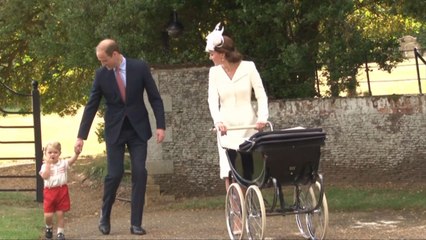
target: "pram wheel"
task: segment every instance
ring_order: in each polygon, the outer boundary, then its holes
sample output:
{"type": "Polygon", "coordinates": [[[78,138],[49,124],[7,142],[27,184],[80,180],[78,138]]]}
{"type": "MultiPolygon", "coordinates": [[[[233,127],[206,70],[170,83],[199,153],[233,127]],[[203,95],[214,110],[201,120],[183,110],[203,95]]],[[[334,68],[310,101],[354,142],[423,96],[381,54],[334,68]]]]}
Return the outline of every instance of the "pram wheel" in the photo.
{"type": "MultiPolygon", "coordinates": [[[[299,210],[303,211],[307,209],[307,201],[311,202],[310,190],[309,192],[310,186],[310,185],[304,186],[306,185],[296,185],[294,189],[294,201],[296,204],[297,209],[295,210],[299,210]]],[[[296,221],[297,226],[301,234],[305,239],[309,239],[310,238],[307,221],[307,214],[305,213],[299,213],[295,215],[296,221]]]]}
{"type": "MultiPolygon", "coordinates": [[[[320,239],[320,240],[325,238],[326,232],[328,225],[328,206],[325,194],[324,192],[322,195],[322,202],[319,207],[319,208],[307,214],[307,225],[309,233],[312,239],[320,239]]],[[[308,204],[312,207],[316,206],[321,197],[322,185],[318,181],[311,185],[309,189],[311,200],[308,204]]]]}
{"type": "Polygon", "coordinates": [[[244,198],[243,193],[241,187],[238,183],[232,183],[228,188],[226,198],[225,208],[226,220],[227,229],[230,237],[230,239],[242,239],[245,221],[245,215],[246,213],[244,203],[244,198]]]}
{"type": "Polygon", "coordinates": [[[246,217],[246,227],[248,239],[263,239],[264,232],[266,223],[266,217],[265,206],[261,191],[260,191],[259,187],[255,185],[251,185],[247,190],[245,199],[246,217]]]}
{"type": "Polygon", "coordinates": [[[300,232],[305,239],[324,239],[325,237],[328,224],[328,206],[325,194],[322,188],[322,177],[319,173],[317,176],[318,180],[314,183],[306,185],[299,185],[295,187],[295,197],[299,199],[297,206],[299,211],[309,211],[306,213],[296,214],[296,222],[300,232]],[[317,209],[313,209],[319,204],[320,198],[321,200],[320,204],[317,209]]]}

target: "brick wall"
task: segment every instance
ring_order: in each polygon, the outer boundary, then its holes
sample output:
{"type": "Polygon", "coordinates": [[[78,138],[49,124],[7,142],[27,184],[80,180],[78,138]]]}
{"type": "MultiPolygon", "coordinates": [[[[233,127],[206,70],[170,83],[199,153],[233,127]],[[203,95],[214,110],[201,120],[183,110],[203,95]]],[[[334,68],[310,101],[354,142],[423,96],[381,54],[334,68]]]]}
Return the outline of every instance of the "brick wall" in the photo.
{"type": "MultiPolygon", "coordinates": [[[[273,101],[269,102],[270,120],[276,129],[298,126],[323,128],[327,135],[326,143],[322,150],[320,169],[324,176],[326,184],[339,183],[345,184],[387,182],[426,182],[426,115],[425,96],[420,95],[412,96],[393,96],[346,98],[300,99],[273,101]]],[[[160,147],[151,141],[149,157],[147,164],[149,173],[152,175],[164,194],[173,194],[177,196],[211,195],[225,192],[224,183],[219,178],[219,170],[215,134],[208,131],[212,124],[207,104],[208,68],[188,68],[168,70],[154,70],[153,73],[165,102],[167,123],[167,139],[160,147]]]]}

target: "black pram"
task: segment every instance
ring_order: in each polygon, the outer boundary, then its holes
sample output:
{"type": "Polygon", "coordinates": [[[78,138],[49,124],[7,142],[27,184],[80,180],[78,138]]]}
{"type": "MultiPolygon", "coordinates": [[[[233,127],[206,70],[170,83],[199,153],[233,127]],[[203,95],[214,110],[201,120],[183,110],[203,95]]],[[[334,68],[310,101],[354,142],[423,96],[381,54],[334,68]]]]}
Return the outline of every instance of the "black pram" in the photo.
{"type": "Polygon", "coordinates": [[[225,148],[231,168],[230,178],[236,180],[230,186],[227,193],[226,208],[227,227],[231,239],[239,239],[243,237],[244,226],[249,239],[263,239],[266,221],[266,215],[280,215],[295,214],[297,224],[302,235],[309,239],[324,239],[328,223],[328,207],[324,192],[322,176],[318,172],[321,148],[325,141],[326,135],[321,128],[313,128],[309,129],[297,127],[297,128],[263,132],[256,133],[239,145],[239,149],[233,149],[225,148]],[[294,195],[292,203],[287,203],[284,199],[282,186],[294,186],[294,195]],[[273,193],[267,192],[268,196],[263,197],[264,189],[273,187],[273,193]],[[236,231],[240,226],[242,231],[236,231]]]}

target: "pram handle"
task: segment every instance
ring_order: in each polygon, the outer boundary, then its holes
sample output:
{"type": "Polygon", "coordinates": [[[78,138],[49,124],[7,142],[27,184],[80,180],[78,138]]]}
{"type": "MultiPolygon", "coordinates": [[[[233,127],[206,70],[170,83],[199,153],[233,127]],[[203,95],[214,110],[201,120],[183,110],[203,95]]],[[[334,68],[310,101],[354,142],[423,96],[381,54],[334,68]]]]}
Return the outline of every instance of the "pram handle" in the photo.
{"type": "MultiPolygon", "coordinates": [[[[254,125],[249,125],[233,126],[227,127],[227,130],[237,130],[252,129],[256,129],[256,124],[252,124],[254,125]]],[[[219,146],[223,147],[220,134],[218,133],[221,132],[217,130],[216,127],[214,127],[209,130],[218,134],[218,142],[219,146]]],[[[269,126],[270,131],[273,131],[273,124],[271,122],[267,121],[265,126],[266,128],[266,125],[269,126]]]]}
{"type": "Polygon", "coordinates": [[[255,129],[256,127],[256,125],[246,125],[244,126],[233,126],[227,127],[227,130],[236,130],[251,129],[255,129]]]}
{"type": "MultiPolygon", "coordinates": [[[[252,124],[254,125],[249,125],[233,126],[227,127],[227,130],[239,130],[252,129],[256,129],[256,124],[252,124]]],[[[272,123],[268,121],[267,123],[266,121],[266,125],[269,126],[270,130],[273,131],[273,127],[272,123]]],[[[216,127],[214,127],[209,130],[211,131],[217,131],[216,127]]]]}

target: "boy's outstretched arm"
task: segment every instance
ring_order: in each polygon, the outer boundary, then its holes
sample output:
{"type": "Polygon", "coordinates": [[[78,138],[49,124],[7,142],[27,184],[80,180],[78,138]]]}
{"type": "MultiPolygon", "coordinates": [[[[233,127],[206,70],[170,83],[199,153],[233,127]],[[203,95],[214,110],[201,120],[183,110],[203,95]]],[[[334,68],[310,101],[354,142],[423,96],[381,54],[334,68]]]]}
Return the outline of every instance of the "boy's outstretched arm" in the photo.
{"type": "Polygon", "coordinates": [[[79,156],[81,151],[80,151],[76,149],[75,150],[74,154],[68,161],[69,166],[73,165],[75,163],[79,156]]]}

